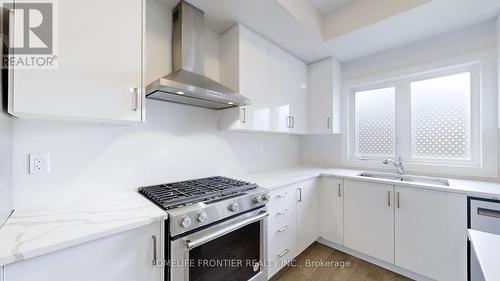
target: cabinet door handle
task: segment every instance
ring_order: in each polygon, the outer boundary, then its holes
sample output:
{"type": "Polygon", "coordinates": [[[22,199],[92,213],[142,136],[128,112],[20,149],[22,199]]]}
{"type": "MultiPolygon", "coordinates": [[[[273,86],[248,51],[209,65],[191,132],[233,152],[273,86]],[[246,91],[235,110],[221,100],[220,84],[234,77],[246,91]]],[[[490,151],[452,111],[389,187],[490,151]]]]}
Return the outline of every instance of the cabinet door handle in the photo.
{"type": "Polygon", "coordinates": [[[400,192],[397,192],[396,195],[396,202],[397,208],[400,208],[400,192]]]}
{"type": "Polygon", "coordinates": [[[243,112],[242,121],[240,122],[245,123],[246,123],[246,108],[242,108],[242,114],[243,112]]]}
{"type": "Polygon", "coordinates": [[[285,231],[290,227],[287,226],[285,226],[281,228],[277,230],[277,231],[281,233],[285,231]]]}
{"type": "Polygon", "coordinates": [[[330,129],[330,125],[331,119],[329,116],[327,119],[327,129],[330,129]]]}
{"type": "Polygon", "coordinates": [[[338,197],[341,197],[342,196],[341,191],[341,185],[339,182],[338,187],[338,197]]]}
{"type": "Polygon", "coordinates": [[[152,267],[157,265],[157,237],[154,235],[152,235],[151,238],[152,238],[153,246],[153,258],[151,262],[152,267]]]}
{"type": "Polygon", "coordinates": [[[139,107],[139,92],[137,87],[133,88],[131,90],[133,97],[133,111],[137,111],[139,107]]]}
{"type": "Polygon", "coordinates": [[[294,122],[294,118],[295,117],[291,116],[291,128],[294,128],[295,123],[294,122]]]}
{"type": "Polygon", "coordinates": [[[299,193],[299,195],[298,202],[302,202],[302,189],[301,188],[297,188],[297,189],[299,193]]]}
{"type": "Polygon", "coordinates": [[[288,209],[284,209],[283,211],[279,211],[278,210],[277,215],[284,215],[288,213],[288,209]]]}
{"type": "Polygon", "coordinates": [[[387,194],[387,203],[390,208],[391,205],[391,201],[390,203],[391,199],[390,201],[391,197],[391,191],[388,191],[387,194]]]}
{"type": "Polygon", "coordinates": [[[291,251],[289,249],[285,249],[283,252],[278,254],[277,256],[281,258],[282,257],[289,253],[291,251]]]}

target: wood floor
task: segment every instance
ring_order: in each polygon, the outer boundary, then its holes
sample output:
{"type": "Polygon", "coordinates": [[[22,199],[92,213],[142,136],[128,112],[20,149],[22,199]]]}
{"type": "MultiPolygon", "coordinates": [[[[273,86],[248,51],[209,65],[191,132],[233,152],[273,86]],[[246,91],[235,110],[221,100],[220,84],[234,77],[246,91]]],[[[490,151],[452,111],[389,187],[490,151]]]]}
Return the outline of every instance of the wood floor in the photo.
{"type": "Polygon", "coordinates": [[[316,242],[295,259],[295,266],[288,266],[273,276],[272,281],[403,281],[412,280],[405,277],[352,256],[325,246],[316,242]],[[344,263],[343,269],[340,266],[340,262],[344,263]],[[319,263],[323,260],[323,264],[319,263]],[[349,261],[349,266],[346,265],[349,261]]]}

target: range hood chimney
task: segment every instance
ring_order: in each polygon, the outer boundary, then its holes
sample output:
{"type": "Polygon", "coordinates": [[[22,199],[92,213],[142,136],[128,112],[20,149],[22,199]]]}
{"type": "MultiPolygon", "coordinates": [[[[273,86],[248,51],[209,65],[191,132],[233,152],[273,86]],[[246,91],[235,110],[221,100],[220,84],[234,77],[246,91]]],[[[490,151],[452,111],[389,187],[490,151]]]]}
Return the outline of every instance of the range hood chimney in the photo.
{"type": "Polygon", "coordinates": [[[164,77],[157,80],[146,87],[146,97],[166,101],[203,107],[213,109],[221,109],[251,104],[249,99],[236,93],[232,90],[205,76],[204,61],[205,61],[204,44],[204,13],[200,10],[183,0],[173,9],[172,40],[172,73],[164,77]]]}

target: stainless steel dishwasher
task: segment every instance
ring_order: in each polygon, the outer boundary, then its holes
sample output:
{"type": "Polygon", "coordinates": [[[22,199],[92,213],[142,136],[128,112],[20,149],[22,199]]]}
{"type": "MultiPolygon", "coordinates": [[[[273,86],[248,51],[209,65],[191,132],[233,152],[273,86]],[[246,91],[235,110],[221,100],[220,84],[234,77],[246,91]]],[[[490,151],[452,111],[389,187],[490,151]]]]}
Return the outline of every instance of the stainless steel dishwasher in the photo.
{"type": "MultiPolygon", "coordinates": [[[[500,201],[486,199],[470,198],[469,203],[469,228],[471,229],[500,235],[500,201]]],[[[471,247],[469,242],[469,281],[485,281],[473,249],[471,247]]]]}

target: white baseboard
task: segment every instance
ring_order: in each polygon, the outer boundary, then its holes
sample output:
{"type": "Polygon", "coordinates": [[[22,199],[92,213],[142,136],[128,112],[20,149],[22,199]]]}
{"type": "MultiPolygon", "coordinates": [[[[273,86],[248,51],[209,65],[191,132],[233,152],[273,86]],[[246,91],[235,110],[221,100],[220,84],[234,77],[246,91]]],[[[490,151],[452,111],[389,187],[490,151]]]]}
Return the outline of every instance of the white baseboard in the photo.
{"type": "Polygon", "coordinates": [[[386,262],[372,257],[345,247],[326,240],[320,237],[317,241],[322,244],[331,248],[341,251],[358,258],[381,267],[397,273],[412,279],[420,281],[430,281],[434,280],[429,278],[392,264],[386,262]]]}

